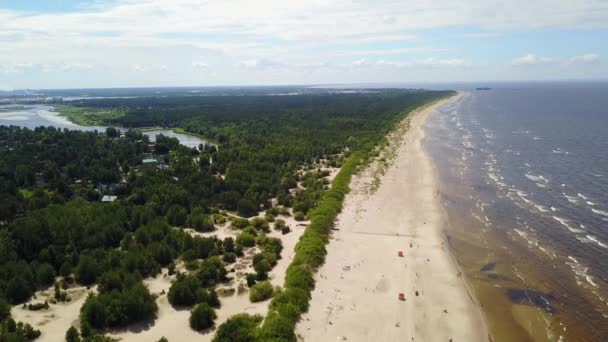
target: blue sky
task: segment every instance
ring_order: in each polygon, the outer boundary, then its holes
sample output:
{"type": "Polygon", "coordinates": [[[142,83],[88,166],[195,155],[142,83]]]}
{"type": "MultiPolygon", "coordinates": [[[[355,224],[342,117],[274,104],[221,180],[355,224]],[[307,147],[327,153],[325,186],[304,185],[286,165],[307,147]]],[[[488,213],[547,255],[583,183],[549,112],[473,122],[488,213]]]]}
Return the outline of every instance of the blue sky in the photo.
{"type": "Polygon", "coordinates": [[[344,83],[357,82],[433,82],[505,80],[606,79],[608,74],[608,1],[571,0],[567,1],[530,0],[494,1],[490,0],[434,1],[388,0],[318,0],[296,1],[274,0],[135,0],[89,1],[0,0],[0,89],[147,86],[344,83]]]}

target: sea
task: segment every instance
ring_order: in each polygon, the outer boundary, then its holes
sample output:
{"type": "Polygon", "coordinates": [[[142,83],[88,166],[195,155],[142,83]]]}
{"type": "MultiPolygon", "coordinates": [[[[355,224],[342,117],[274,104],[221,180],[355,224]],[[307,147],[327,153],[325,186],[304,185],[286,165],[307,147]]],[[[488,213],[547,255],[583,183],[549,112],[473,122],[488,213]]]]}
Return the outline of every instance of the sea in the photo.
{"type": "Polygon", "coordinates": [[[487,90],[478,90],[470,85],[459,87],[461,97],[435,111],[426,122],[425,148],[435,163],[441,186],[441,195],[450,223],[446,233],[453,252],[463,267],[496,336],[495,340],[608,341],[608,82],[493,83],[487,90]]]}

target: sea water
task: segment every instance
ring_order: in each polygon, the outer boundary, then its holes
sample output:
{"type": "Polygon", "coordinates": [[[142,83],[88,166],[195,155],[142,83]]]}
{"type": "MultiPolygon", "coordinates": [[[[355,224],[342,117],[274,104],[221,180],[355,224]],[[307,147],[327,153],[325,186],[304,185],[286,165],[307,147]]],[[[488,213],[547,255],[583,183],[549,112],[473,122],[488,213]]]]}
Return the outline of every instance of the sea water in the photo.
{"type": "MultiPolygon", "coordinates": [[[[490,246],[515,254],[503,268],[518,280],[497,282],[495,286],[508,288],[503,295],[510,296],[514,287],[522,290],[526,297],[523,301],[515,300],[515,304],[538,306],[558,321],[562,314],[571,325],[584,325],[589,334],[585,339],[598,341],[608,337],[608,83],[563,82],[559,83],[515,83],[495,85],[489,90],[462,89],[460,99],[441,107],[431,115],[426,125],[427,135],[425,146],[437,166],[443,188],[452,190],[444,191],[446,206],[452,200],[466,203],[451,203],[459,209],[449,211],[451,216],[461,216],[456,220],[460,228],[496,242],[490,246]],[[532,264],[535,278],[542,281],[528,282],[533,274],[520,272],[532,264]]],[[[560,336],[567,336],[566,323],[554,323],[548,339],[559,340],[560,336]]],[[[473,277],[483,280],[485,270],[481,268],[473,277]]],[[[484,261],[502,263],[487,256],[480,256],[484,261]]]]}

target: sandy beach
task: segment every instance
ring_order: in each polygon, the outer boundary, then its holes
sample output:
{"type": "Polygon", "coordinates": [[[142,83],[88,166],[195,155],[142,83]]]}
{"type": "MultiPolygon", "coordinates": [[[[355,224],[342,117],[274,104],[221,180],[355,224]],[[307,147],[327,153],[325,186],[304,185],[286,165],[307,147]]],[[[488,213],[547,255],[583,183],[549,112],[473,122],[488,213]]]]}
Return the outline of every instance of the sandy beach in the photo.
{"type": "Polygon", "coordinates": [[[438,197],[438,182],[432,162],[425,153],[422,144],[424,137],[423,126],[428,115],[438,106],[456,98],[451,98],[424,107],[411,114],[389,137],[390,144],[377,161],[353,178],[342,212],[339,216],[329,245],[326,262],[316,275],[316,287],[313,292],[309,311],[303,317],[297,328],[298,336],[305,341],[468,341],[486,341],[488,334],[481,312],[448,249],[444,232],[446,219],[438,197]],[[405,300],[398,299],[402,292],[405,300]],[[382,160],[388,159],[388,166],[382,160]]]}

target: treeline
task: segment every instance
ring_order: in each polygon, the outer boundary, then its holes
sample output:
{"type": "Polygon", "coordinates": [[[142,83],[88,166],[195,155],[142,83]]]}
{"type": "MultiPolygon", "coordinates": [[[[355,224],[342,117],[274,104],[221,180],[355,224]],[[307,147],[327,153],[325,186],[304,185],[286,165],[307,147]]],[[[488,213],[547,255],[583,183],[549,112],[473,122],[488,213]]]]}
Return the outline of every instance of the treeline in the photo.
{"type": "MultiPolygon", "coordinates": [[[[192,307],[191,327],[204,330],[213,324],[218,303],[213,287],[226,279],[226,267],[242,255],[242,249],[257,245],[260,251],[253,259],[255,273],[247,276],[252,302],[274,296],[263,330],[268,335],[274,322],[291,331],[301,312],[305,311],[312,286],[312,272],[323,259],[327,232],[340,205],[349,178],[364,152],[379,142],[389,129],[411,109],[448,93],[428,92],[384,91],[370,94],[336,94],[289,96],[235,96],[117,99],[86,101],[86,106],[105,108],[125,108],[127,114],[113,122],[121,126],[142,126],[155,125],[178,126],[216,141],[217,145],[193,149],[180,145],[176,139],[159,136],[154,145],[138,131],[121,132],[111,128],[101,133],[38,128],[34,130],[15,127],[0,127],[0,263],[0,298],[9,308],[2,321],[8,333],[33,336],[34,330],[10,320],[10,305],[26,302],[36,290],[55,286],[55,301],[69,300],[64,290],[72,284],[98,285],[99,291],[88,298],[81,312],[81,331],[71,331],[71,335],[90,339],[107,329],[155,319],[157,308],[154,297],[143,284],[143,279],[159,274],[164,267],[175,273],[176,260],[183,260],[190,275],[179,275],[168,296],[173,305],[192,307]],[[270,222],[285,233],[290,229],[277,217],[291,207],[297,220],[307,217],[313,221],[298,245],[296,257],[288,272],[284,291],[275,291],[265,281],[268,273],[280,257],[281,240],[266,238],[270,222]],[[228,219],[241,232],[236,240],[194,237],[177,227],[188,227],[200,231],[210,231],[228,219]],[[305,167],[321,160],[342,169],[329,192],[324,171],[305,167]],[[232,211],[244,217],[256,215],[266,209],[266,219],[248,220],[228,217],[224,211],[232,211]],[[103,194],[118,196],[113,203],[100,203],[103,194]],[[148,166],[141,164],[145,158],[157,159],[156,165],[148,166]],[[272,208],[272,198],[277,198],[281,208],[272,208]]],[[[237,321],[249,326],[259,324],[259,319],[238,317],[237,321]]]]}

